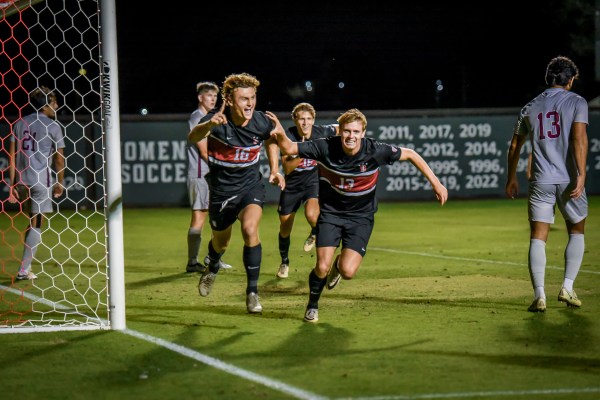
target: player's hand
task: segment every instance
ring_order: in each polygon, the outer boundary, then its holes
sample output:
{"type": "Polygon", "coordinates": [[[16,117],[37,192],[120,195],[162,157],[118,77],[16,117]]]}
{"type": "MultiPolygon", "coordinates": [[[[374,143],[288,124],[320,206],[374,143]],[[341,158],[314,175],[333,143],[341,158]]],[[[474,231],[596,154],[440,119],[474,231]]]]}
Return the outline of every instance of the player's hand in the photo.
{"type": "Polygon", "coordinates": [[[576,199],[580,197],[584,192],[585,186],[585,177],[580,175],[577,178],[575,188],[571,191],[570,196],[571,198],[576,199]]]}
{"type": "Polygon", "coordinates": [[[281,135],[285,134],[285,131],[279,120],[275,114],[269,111],[266,111],[265,114],[275,125],[275,127],[271,132],[271,137],[273,137],[277,140],[277,135],[281,135]]]}
{"type": "Polygon", "coordinates": [[[13,204],[18,202],[19,200],[19,196],[18,191],[17,191],[15,186],[10,186],[9,191],[9,195],[8,199],[7,199],[9,203],[13,204]]]}
{"type": "Polygon", "coordinates": [[[433,189],[437,199],[443,207],[444,203],[445,204],[448,198],[448,191],[446,187],[440,183],[434,186],[433,189]]]}
{"type": "Polygon", "coordinates": [[[56,198],[60,197],[63,194],[64,190],[64,186],[60,183],[55,183],[53,187],[53,197],[56,198]]]}
{"type": "Polygon", "coordinates": [[[226,103],[225,99],[223,101],[220,108],[218,112],[213,115],[210,121],[214,126],[219,125],[223,125],[227,124],[227,118],[225,114],[224,114],[226,103]]]}
{"type": "Polygon", "coordinates": [[[517,180],[515,179],[509,179],[506,184],[505,188],[505,192],[508,198],[514,199],[517,195],[519,191],[519,185],[517,180]]]}
{"type": "Polygon", "coordinates": [[[275,173],[276,174],[271,173],[269,178],[269,182],[270,184],[279,186],[281,190],[285,190],[285,179],[283,175],[279,172],[275,173]]]}

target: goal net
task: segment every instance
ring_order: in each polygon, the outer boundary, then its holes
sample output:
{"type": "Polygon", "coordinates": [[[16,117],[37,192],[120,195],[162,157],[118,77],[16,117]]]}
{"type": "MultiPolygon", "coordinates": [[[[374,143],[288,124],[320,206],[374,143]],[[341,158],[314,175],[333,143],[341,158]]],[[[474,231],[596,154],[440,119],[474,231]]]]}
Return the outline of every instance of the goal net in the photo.
{"type": "MultiPolygon", "coordinates": [[[[120,159],[116,63],[114,0],[71,0],[55,1],[27,0],[0,0],[0,73],[2,77],[0,84],[0,173],[0,333],[92,329],[122,329],[124,325],[124,306],[122,236],[120,190],[120,159]],[[55,119],[64,134],[64,192],[59,198],[52,198],[53,212],[44,215],[39,244],[29,245],[29,208],[25,199],[10,199],[10,146],[13,141],[17,154],[25,144],[12,133],[18,120],[36,112],[29,101],[29,94],[43,85],[56,94],[59,106],[55,119]],[[16,279],[21,266],[30,264],[36,279],[16,279]]],[[[56,182],[58,175],[54,168],[50,177],[56,182]]]]}

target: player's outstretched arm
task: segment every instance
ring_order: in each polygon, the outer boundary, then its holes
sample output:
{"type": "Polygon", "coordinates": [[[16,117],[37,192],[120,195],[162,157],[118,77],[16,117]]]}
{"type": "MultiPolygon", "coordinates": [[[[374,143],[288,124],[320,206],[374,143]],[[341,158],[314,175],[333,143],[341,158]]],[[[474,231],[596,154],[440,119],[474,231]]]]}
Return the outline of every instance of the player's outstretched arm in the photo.
{"type": "Polygon", "coordinates": [[[422,157],[414,150],[407,148],[402,148],[401,161],[406,160],[410,161],[426,178],[429,181],[436,196],[441,205],[445,204],[448,198],[448,193],[447,189],[440,181],[422,157]]]}
{"type": "Polygon", "coordinates": [[[213,115],[211,119],[204,122],[195,126],[188,134],[188,140],[191,142],[199,142],[205,138],[210,134],[210,130],[216,126],[221,125],[227,124],[227,118],[224,112],[226,104],[224,100],[218,112],[213,115]]]}
{"type": "Polygon", "coordinates": [[[274,122],[276,127],[271,132],[271,136],[276,139],[278,145],[283,155],[297,155],[298,151],[297,144],[289,139],[285,133],[285,131],[277,117],[272,112],[268,111],[265,113],[269,119],[270,119],[274,122]]]}

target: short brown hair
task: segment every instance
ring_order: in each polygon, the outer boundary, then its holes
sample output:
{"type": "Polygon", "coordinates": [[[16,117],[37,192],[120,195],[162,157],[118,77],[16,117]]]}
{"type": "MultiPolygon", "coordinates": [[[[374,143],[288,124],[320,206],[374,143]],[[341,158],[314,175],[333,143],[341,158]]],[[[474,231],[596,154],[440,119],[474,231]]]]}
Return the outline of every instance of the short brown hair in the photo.
{"type": "Polygon", "coordinates": [[[293,120],[297,120],[297,114],[300,112],[309,112],[313,118],[314,120],[316,117],[316,112],[314,108],[311,104],[304,102],[296,105],[293,109],[291,114],[293,120]]]}
{"type": "Polygon", "coordinates": [[[57,101],[57,97],[56,97],[55,93],[45,86],[41,86],[30,93],[30,103],[38,110],[42,109],[53,102],[57,101]]]}
{"type": "Polygon", "coordinates": [[[347,124],[358,121],[362,123],[364,131],[367,127],[367,120],[364,114],[355,108],[347,111],[341,115],[337,120],[340,126],[340,130],[347,124]]]}
{"type": "Polygon", "coordinates": [[[216,91],[217,93],[219,92],[219,88],[214,82],[206,81],[204,82],[198,82],[196,85],[196,90],[198,95],[205,92],[212,90],[216,91]]]}

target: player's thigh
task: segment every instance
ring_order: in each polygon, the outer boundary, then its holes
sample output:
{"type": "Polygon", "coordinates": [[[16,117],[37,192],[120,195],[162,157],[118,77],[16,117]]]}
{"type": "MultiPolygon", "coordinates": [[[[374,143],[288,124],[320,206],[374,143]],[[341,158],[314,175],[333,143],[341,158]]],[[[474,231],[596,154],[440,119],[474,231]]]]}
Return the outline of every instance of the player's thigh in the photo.
{"type": "Polygon", "coordinates": [[[40,184],[30,187],[30,206],[31,214],[40,214],[51,213],[53,210],[53,203],[51,197],[51,192],[50,188],[40,184]]]}
{"type": "Polygon", "coordinates": [[[572,189],[571,185],[563,184],[565,185],[559,185],[558,203],[558,207],[564,219],[572,224],[576,224],[588,217],[588,201],[585,189],[581,196],[575,199],[570,196],[572,189]]]}
{"type": "Polygon", "coordinates": [[[557,185],[551,184],[535,184],[533,183],[529,185],[528,196],[528,215],[529,221],[535,221],[553,224],[555,216],[555,207],[557,200],[557,185]]]}

